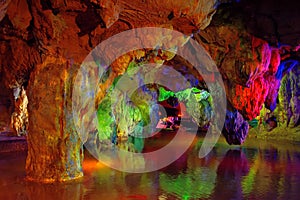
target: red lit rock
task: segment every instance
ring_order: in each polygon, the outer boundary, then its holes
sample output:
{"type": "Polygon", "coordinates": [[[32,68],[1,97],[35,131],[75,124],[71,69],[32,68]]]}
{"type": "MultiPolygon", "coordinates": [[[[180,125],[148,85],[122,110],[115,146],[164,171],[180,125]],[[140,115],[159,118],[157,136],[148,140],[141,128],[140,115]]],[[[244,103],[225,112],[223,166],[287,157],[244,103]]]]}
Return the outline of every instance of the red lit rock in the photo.
{"type": "Polygon", "coordinates": [[[5,17],[7,10],[7,8],[10,2],[10,0],[5,0],[7,1],[1,1],[0,4],[0,21],[3,21],[1,20],[5,17]]]}
{"type": "Polygon", "coordinates": [[[268,93],[268,84],[264,79],[263,77],[259,77],[251,84],[249,88],[236,84],[231,84],[227,82],[225,82],[225,86],[228,100],[230,101],[234,108],[238,109],[241,113],[246,119],[252,119],[256,117],[259,113],[261,109],[266,97],[268,93]]]}
{"type": "Polygon", "coordinates": [[[279,49],[273,48],[270,47],[267,42],[251,35],[247,32],[240,19],[234,19],[232,23],[226,22],[224,18],[217,13],[215,21],[208,27],[195,36],[196,40],[203,44],[217,64],[224,80],[228,101],[247,119],[252,119],[258,116],[263,105],[266,102],[267,107],[273,108],[276,101],[280,80],[276,79],[275,75],[278,69],[280,62],[280,53],[279,49]]]}

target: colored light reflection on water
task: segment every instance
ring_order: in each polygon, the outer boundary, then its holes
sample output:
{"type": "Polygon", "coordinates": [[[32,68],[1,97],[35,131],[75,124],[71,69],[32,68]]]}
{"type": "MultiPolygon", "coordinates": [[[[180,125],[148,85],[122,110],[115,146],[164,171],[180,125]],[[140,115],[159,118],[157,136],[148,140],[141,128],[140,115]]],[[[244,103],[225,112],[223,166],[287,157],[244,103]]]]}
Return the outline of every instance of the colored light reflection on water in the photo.
{"type": "MultiPolygon", "coordinates": [[[[140,174],[133,174],[125,173],[113,170],[98,162],[90,156],[86,154],[83,166],[85,175],[83,179],[74,182],[55,184],[47,184],[43,185],[24,181],[25,171],[24,173],[26,153],[0,154],[0,199],[105,199],[198,199],[298,199],[300,192],[300,148],[299,144],[292,144],[285,142],[269,142],[250,139],[241,147],[235,146],[228,146],[222,138],[210,154],[205,159],[199,159],[197,156],[202,139],[200,137],[190,149],[175,162],[161,170],[155,172],[140,174]]],[[[154,139],[158,141],[167,140],[163,135],[154,139]]],[[[154,141],[145,144],[152,145],[156,142],[154,141]]]]}

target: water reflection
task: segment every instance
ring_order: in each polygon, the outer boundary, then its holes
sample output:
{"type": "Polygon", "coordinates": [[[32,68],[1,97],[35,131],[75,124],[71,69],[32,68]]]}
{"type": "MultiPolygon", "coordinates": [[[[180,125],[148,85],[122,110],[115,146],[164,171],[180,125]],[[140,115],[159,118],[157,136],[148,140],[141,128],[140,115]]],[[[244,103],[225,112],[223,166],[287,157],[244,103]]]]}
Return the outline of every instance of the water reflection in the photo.
{"type": "Polygon", "coordinates": [[[51,184],[43,185],[24,181],[25,174],[24,170],[25,164],[26,154],[0,154],[0,199],[73,199],[71,200],[94,199],[172,199],[298,199],[300,192],[300,150],[298,145],[254,141],[248,140],[244,146],[240,147],[230,147],[221,141],[216,146],[208,156],[202,159],[198,159],[198,148],[191,148],[176,161],[167,167],[155,172],[139,174],[132,174],[116,171],[108,168],[88,155],[86,155],[83,167],[85,176],[83,179],[76,182],[59,184],[51,184]]]}
{"type": "Polygon", "coordinates": [[[242,187],[241,183],[242,177],[248,174],[249,170],[249,164],[247,159],[244,153],[240,150],[228,150],[225,156],[221,162],[220,163],[217,170],[217,179],[213,197],[216,199],[242,199],[242,187]]]}
{"type": "Polygon", "coordinates": [[[247,176],[243,178],[242,184],[243,186],[243,193],[245,198],[256,199],[298,199],[300,192],[298,188],[300,188],[300,163],[295,154],[299,154],[299,146],[295,144],[287,144],[263,144],[258,147],[258,152],[252,160],[251,168],[247,176]]]}
{"type": "Polygon", "coordinates": [[[84,195],[84,188],[82,184],[80,183],[72,183],[62,184],[64,183],[56,184],[47,184],[31,183],[25,185],[25,192],[23,193],[18,193],[16,200],[17,199],[41,199],[46,200],[55,199],[68,200],[72,199],[76,200],[83,199],[84,195]]]}

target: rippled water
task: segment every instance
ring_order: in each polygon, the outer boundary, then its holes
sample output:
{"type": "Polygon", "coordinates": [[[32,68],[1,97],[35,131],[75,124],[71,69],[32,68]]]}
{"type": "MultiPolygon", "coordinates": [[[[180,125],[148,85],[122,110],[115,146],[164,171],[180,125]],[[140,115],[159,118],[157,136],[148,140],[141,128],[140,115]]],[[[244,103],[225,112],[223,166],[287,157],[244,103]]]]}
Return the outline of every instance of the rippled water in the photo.
{"type": "MultiPolygon", "coordinates": [[[[293,144],[286,142],[275,142],[257,141],[253,139],[249,139],[243,146],[228,146],[222,138],[210,154],[204,160],[197,157],[199,147],[202,139],[200,137],[191,148],[175,162],[165,168],[155,172],[140,174],[132,174],[124,173],[110,169],[99,163],[91,157],[86,155],[84,162],[83,168],[85,176],[82,180],[74,182],[61,184],[41,184],[24,181],[25,174],[24,169],[26,154],[24,153],[4,154],[0,155],[0,199],[70,199],[74,200],[89,199],[162,199],[299,199],[300,193],[300,148],[299,144],[293,144]]],[[[155,139],[162,141],[164,137],[155,139]]],[[[151,142],[145,145],[151,146],[151,142]]]]}

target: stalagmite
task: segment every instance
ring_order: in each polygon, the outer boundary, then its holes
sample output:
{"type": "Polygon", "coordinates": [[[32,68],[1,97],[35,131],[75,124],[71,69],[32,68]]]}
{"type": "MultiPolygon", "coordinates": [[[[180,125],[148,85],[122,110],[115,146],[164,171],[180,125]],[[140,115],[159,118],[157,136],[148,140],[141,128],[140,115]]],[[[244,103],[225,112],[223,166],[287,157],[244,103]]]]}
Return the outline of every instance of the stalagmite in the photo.
{"type": "Polygon", "coordinates": [[[21,90],[18,91],[15,97],[15,104],[14,109],[16,110],[12,113],[11,120],[11,126],[12,128],[15,132],[17,136],[25,135],[27,133],[28,125],[28,109],[27,111],[28,99],[24,87],[21,87],[21,90]]]}

